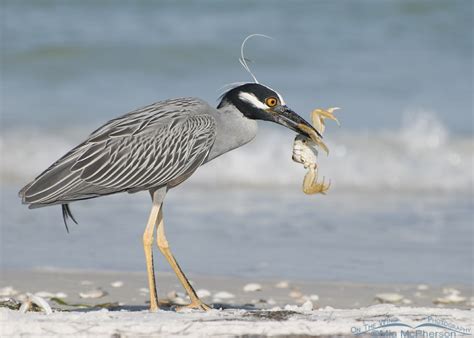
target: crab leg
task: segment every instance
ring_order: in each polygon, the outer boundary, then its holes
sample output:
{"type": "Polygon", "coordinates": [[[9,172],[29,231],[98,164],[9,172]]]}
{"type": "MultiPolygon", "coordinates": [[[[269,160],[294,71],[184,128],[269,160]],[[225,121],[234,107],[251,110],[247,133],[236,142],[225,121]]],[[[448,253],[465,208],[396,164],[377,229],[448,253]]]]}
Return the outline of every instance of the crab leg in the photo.
{"type": "Polygon", "coordinates": [[[305,176],[303,183],[303,192],[306,194],[318,194],[316,193],[326,194],[326,193],[330,187],[331,183],[330,180],[328,184],[325,184],[325,180],[324,176],[322,182],[318,183],[317,181],[318,177],[317,168],[316,164],[313,164],[309,166],[309,170],[305,176]]]}
{"type": "Polygon", "coordinates": [[[319,108],[314,110],[311,114],[312,120],[312,122],[314,126],[321,134],[324,133],[325,128],[325,124],[324,120],[326,119],[330,119],[335,121],[339,126],[340,124],[338,120],[334,115],[334,111],[340,109],[339,107],[331,107],[326,110],[322,109],[319,108]]]}
{"type": "Polygon", "coordinates": [[[329,150],[325,143],[321,140],[319,136],[310,128],[305,125],[301,124],[299,124],[298,127],[304,131],[309,135],[310,135],[311,140],[317,144],[321,149],[325,151],[327,155],[329,154],[329,150]]]}

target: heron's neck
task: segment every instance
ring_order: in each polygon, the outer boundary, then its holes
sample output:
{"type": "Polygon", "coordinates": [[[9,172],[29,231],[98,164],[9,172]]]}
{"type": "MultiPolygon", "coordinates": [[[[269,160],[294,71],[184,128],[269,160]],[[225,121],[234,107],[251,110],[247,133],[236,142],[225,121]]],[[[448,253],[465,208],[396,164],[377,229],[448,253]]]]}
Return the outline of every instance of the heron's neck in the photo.
{"type": "Polygon", "coordinates": [[[216,113],[214,117],[216,118],[216,139],[208,158],[209,161],[229,151],[239,147],[253,140],[257,133],[257,122],[244,116],[235,106],[229,104],[216,109],[216,113]]]}

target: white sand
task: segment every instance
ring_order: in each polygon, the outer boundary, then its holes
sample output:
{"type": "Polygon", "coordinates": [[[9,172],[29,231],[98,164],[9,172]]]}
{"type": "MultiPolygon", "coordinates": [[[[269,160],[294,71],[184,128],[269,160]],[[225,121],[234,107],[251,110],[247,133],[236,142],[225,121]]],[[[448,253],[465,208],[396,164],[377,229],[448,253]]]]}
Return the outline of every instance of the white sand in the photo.
{"type": "MultiPolygon", "coordinates": [[[[129,336],[142,335],[146,336],[181,335],[203,336],[228,335],[262,335],[266,336],[279,335],[350,335],[364,331],[370,325],[378,326],[380,320],[388,319],[415,327],[430,320],[436,320],[449,325],[455,325],[458,331],[463,330],[472,335],[473,327],[473,310],[398,307],[386,304],[382,304],[359,309],[348,309],[340,310],[327,307],[319,310],[305,311],[303,307],[268,310],[244,310],[240,309],[214,310],[206,313],[200,312],[179,313],[172,311],[160,311],[153,313],[146,311],[110,311],[106,310],[83,312],[56,312],[50,315],[30,312],[25,314],[6,309],[0,309],[1,336],[62,336],[66,335],[103,337],[112,335],[129,336]]],[[[440,332],[444,330],[434,327],[419,327],[426,332],[440,332]]],[[[405,326],[384,328],[394,332],[411,329],[405,326]]]]}
{"type": "MultiPolygon", "coordinates": [[[[450,327],[458,328],[457,337],[473,328],[472,289],[468,286],[440,286],[428,285],[420,288],[416,285],[388,285],[324,282],[313,282],[265,280],[252,280],[227,277],[208,277],[192,276],[195,286],[208,288],[202,299],[216,308],[223,306],[225,310],[213,310],[207,313],[199,312],[177,313],[168,307],[156,313],[146,311],[149,294],[142,291],[147,278],[143,273],[117,272],[69,271],[58,270],[50,271],[3,271],[0,276],[0,288],[4,300],[10,298],[21,300],[25,294],[37,294],[47,299],[58,294],[67,295],[64,299],[69,305],[62,305],[50,299],[53,314],[33,312],[23,313],[0,307],[0,337],[17,336],[43,336],[119,337],[185,335],[197,336],[248,335],[266,336],[279,335],[352,335],[356,333],[370,337],[381,320],[395,321],[406,326],[392,326],[381,329],[398,333],[402,330],[423,330],[427,333],[440,332],[441,328],[420,325],[429,323],[429,317],[450,327]],[[449,304],[435,304],[433,300],[446,296],[450,292],[463,297],[466,301],[449,304]],[[104,296],[99,298],[80,298],[79,293],[98,289],[104,291],[104,296]],[[389,304],[377,304],[376,295],[384,299],[403,296],[396,306],[389,304]],[[107,309],[100,310],[96,307],[82,308],[75,303],[93,305],[108,303],[107,309]],[[258,284],[259,288],[246,288],[259,291],[243,291],[248,284],[258,284]],[[372,330],[364,333],[371,326],[372,330]]],[[[185,297],[174,275],[159,274],[159,286],[160,300],[166,304],[166,299],[185,297]]]]}

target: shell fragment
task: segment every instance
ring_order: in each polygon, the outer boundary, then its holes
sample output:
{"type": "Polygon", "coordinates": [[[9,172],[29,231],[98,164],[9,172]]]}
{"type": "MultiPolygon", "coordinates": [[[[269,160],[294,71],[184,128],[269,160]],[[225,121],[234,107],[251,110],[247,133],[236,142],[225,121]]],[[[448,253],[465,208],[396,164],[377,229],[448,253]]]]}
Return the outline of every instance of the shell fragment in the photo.
{"type": "Polygon", "coordinates": [[[389,303],[394,304],[392,303],[397,303],[401,302],[404,298],[404,296],[400,294],[396,293],[380,293],[375,296],[375,299],[382,303],[389,303]]]}
{"type": "Polygon", "coordinates": [[[123,281],[115,281],[110,284],[110,285],[115,288],[118,288],[123,286],[124,285],[123,281]]]}
{"type": "Polygon", "coordinates": [[[214,298],[225,300],[226,299],[230,299],[235,298],[235,295],[226,291],[221,291],[214,294],[214,298]]]}
{"type": "Polygon", "coordinates": [[[34,304],[41,308],[44,312],[48,315],[52,314],[52,310],[50,306],[47,301],[43,298],[36,295],[28,294],[27,293],[27,297],[20,307],[19,312],[24,313],[31,309],[32,305],[34,304]]]}
{"type": "Polygon", "coordinates": [[[101,289],[94,289],[92,290],[87,291],[83,292],[80,292],[79,295],[81,298],[88,299],[92,299],[99,298],[103,297],[107,295],[107,293],[101,289]]]}
{"type": "Polygon", "coordinates": [[[248,283],[250,284],[246,284],[243,288],[243,291],[246,292],[253,292],[260,291],[262,290],[262,286],[260,284],[256,283],[248,283]]]}
{"type": "Polygon", "coordinates": [[[196,291],[196,293],[199,298],[204,298],[209,297],[211,296],[211,292],[205,289],[200,289],[196,291]]]}

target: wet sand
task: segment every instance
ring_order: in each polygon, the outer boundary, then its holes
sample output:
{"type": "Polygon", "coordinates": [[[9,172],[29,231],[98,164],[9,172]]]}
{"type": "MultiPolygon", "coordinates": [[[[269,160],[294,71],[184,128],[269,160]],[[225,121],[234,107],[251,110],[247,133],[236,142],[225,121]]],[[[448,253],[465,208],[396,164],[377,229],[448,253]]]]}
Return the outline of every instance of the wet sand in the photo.
{"type": "MultiPolygon", "coordinates": [[[[472,290],[469,286],[455,285],[432,286],[428,285],[390,285],[331,282],[290,281],[266,279],[247,279],[228,277],[190,276],[194,286],[205,302],[214,307],[210,312],[192,311],[176,312],[176,306],[188,302],[175,276],[168,273],[157,274],[158,291],[162,307],[157,313],[148,312],[148,292],[145,273],[132,272],[61,270],[3,270],[0,279],[0,292],[3,305],[0,309],[0,336],[62,336],[66,335],[121,337],[144,335],[148,336],[177,335],[205,336],[222,335],[242,336],[309,335],[328,336],[357,334],[362,336],[374,334],[372,327],[379,327],[381,318],[404,324],[399,327],[389,327],[395,333],[410,326],[414,331],[420,323],[429,324],[433,319],[455,325],[462,330],[472,330],[472,290]],[[22,313],[13,306],[9,310],[6,305],[19,305],[27,299],[27,294],[36,294],[48,301],[54,312],[48,315],[41,311],[22,313]],[[439,298],[444,299],[453,292],[463,301],[453,304],[440,304],[434,300],[439,298]],[[385,301],[395,304],[380,304],[385,301]]],[[[447,329],[432,326],[423,328],[429,332],[446,332],[447,329]]]]}
{"type": "MultiPolygon", "coordinates": [[[[470,299],[473,295],[472,288],[466,285],[437,285],[369,284],[333,281],[297,281],[255,278],[247,279],[231,277],[200,276],[191,274],[190,279],[196,291],[203,290],[209,291],[210,295],[202,299],[211,304],[216,300],[223,304],[255,306],[257,308],[267,308],[275,306],[300,305],[310,298],[316,307],[353,308],[362,307],[382,303],[375,296],[379,294],[396,293],[403,297],[397,304],[403,305],[428,307],[432,306],[471,309],[470,299]],[[451,289],[459,290],[460,295],[466,297],[466,301],[455,304],[435,304],[434,300],[443,296],[451,289]],[[261,285],[261,291],[244,291],[244,287],[251,282],[261,285]],[[225,298],[215,297],[218,292],[230,293],[235,297],[225,298]]],[[[48,292],[54,294],[61,292],[68,296],[63,300],[69,303],[83,303],[87,304],[112,303],[134,306],[145,306],[148,299],[146,274],[141,272],[61,270],[3,270],[0,277],[0,288],[11,286],[18,292],[16,296],[26,293],[48,292]],[[99,298],[81,298],[78,293],[91,291],[97,289],[103,290],[107,295],[99,298]]],[[[170,273],[156,273],[159,299],[167,300],[174,291],[184,299],[184,291],[175,276],[170,273]]]]}

